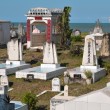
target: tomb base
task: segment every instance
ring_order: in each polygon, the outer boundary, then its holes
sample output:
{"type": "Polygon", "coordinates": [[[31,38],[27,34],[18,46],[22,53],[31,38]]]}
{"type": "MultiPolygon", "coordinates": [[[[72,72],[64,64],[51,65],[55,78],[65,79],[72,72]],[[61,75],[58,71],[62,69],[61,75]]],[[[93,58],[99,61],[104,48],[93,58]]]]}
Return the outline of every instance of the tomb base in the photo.
{"type": "Polygon", "coordinates": [[[7,60],[6,63],[8,65],[15,64],[13,65],[18,65],[25,64],[25,61],[15,61],[7,60]]]}
{"type": "Polygon", "coordinates": [[[56,68],[60,67],[60,64],[41,64],[41,68],[56,68]]]}
{"type": "Polygon", "coordinates": [[[41,66],[30,68],[19,71],[16,72],[16,78],[24,78],[28,79],[28,77],[31,77],[33,79],[38,79],[47,80],[58,76],[64,73],[65,70],[66,72],[67,68],[65,67],[60,67],[59,64],[41,64],[41,66]]]}
{"type": "Polygon", "coordinates": [[[81,65],[80,67],[80,71],[91,70],[91,71],[95,71],[100,68],[100,65],[94,66],[85,66],[81,65]]]}
{"type": "Polygon", "coordinates": [[[32,67],[31,66],[30,64],[27,64],[23,61],[6,61],[6,63],[4,63],[0,64],[0,75],[7,75],[14,74],[16,71],[28,68],[32,67]]]}
{"type": "MultiPolygon", "coordinates": [[[[106,70],[103,68],[99,68],[97,69],[93,70],[95,69],[87,69],[90,70],[92,72],[92,76],[93,82],[94,83],[99,80],[106,75],[106,70]]],[[[85,75],[84,71],[82,71],[81,67],[76,67],[78,68],[70,69],[68,70],[70,77],[74,78],[77,77],[78,78],[79,77],[80,78],[87,79],[86,75],[85,75]]]]}

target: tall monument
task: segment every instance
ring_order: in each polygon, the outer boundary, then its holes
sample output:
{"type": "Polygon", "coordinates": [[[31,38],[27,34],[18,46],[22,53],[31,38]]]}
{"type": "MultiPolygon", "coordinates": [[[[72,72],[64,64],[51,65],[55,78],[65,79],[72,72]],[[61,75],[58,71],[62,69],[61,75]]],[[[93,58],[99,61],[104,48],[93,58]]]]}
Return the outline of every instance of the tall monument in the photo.
{"type": "Polygon", "coordinates": [[[21,39],[22,33],[23,35],[22,29],[19,25],[18,27],[18,32],[14,31],[16,30],[11,30],[10,33],[10,40],[7,45],[7,49],[8,53],[7,51],[8,55],[8,59],[6,63],[8,64],[9,62],[9,64],[12,63],[20,63],[18,64],[24,63],[22,60],[22,43],[21,39]]]}
{"type": "Polygon", "coordinates": [[[98,67],[98,65],[96,53],[96,43],[94,35],[90,34],[92,35],[88,35],[85,37],[85,41],[84,50],[82,64],[80,68],[82,70],[89,69],[87,68],[92,69],[97,69],[98,67]]]}

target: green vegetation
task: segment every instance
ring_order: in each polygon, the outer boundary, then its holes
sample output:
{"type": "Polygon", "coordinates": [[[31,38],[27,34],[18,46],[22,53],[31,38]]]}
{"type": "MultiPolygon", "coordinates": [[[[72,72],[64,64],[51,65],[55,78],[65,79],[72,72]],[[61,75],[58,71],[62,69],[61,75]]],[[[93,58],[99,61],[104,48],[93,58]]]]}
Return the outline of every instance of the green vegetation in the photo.
{"type": "Polygon", "coordinates": [[[37,100],[36,95],[30,92],[28,94],[27,92],[23,98],[23,102],[27,104],[28,106],[28,110],[35,110],[36,108],[37,100]]]}
{"type": "Polygon", "coordinates": [[[82,41],[82,37],[80,36],[71,36],[71,41],[74,42],[81,42],[82,41]]]}
{"type": "Polygon", "coordinates": [[[85,70],[84,73],[88,79],[92,78],[92,72],[89,70],[85,70]]]}
{"type": "Polygon", "coordinates": [[[62,12],[61,17],[60,15],[57,21],[57,24],[59,28],[59,32],[61,33],[61,38],[60,45],[61,47],[65,47],[66,45],[65,44],[67,41],[68,38],[69,40],[72,32],[72,29],[70,29],[69,22],[71,20],[69,20],[71,9],[71,7],[67,6],[68,7],[64,7],[63,14],[62,12]]]}

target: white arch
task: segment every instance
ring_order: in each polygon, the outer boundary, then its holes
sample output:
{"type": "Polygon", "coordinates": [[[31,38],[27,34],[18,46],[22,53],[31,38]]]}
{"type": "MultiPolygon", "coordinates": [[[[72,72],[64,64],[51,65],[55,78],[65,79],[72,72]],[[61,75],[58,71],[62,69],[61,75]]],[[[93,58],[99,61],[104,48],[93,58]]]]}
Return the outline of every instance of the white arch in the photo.
{"type": "Polygon", "coordinates": [[[31,19],[30,24],[32,24],[35,22],[39,22],[37,23],[42,22],[43,22],[47,24],[47,20],[32,20],[31,19]]]}

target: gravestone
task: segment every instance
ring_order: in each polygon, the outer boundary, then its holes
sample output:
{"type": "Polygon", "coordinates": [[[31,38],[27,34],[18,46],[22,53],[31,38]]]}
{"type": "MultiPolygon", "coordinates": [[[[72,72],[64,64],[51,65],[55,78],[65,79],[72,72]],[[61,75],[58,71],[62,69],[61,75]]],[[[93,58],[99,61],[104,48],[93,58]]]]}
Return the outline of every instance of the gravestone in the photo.
{"type": "Polygon", "coordinates": [[[6,75],[2,75],[1,78],[0,82],[2,86],[8,86],[8,77],[6,75]]]}
{"type": "Polygon", "coordinates": [[[89,70],[92,69],[97,70],[95,69],[99,68],[98,61],[97,63],[96,49],[96,41],[94,35],[90,34],[92,35],[87,35],[85,38],[85,42],[83,56],[82,65],[80,66],[80,70],[83,71],[87,70],[88,68],[89,70]]]}
{"type": "Polygon", "coordinates": [[[68,85],[65,85],[64,88],[64,96],[67,97],[68,95],[68,85]]]}
{"type": "Polygon", "coordinates": [[[55,44],[51,42],[51,43],[46,42],[45,47],[44,45],[44,49],[43,56],[44,54],[43,59],[43,63],[46,64],[57,64],[58,62],[57,55],[56,48],[55,44]]]}
{"type": "Polygon", "coordinates": [[[100,55],[103,56],[110,56],[110,34],[104,34],[102,40],[101,48],[100,51],[100,55]]]}
{"type": "Polygon", "coordinates": [[[8,60],[13,61],[19,61],[20,60],[21,62],[22,58],[22,45],[21,47],[22,43],[21,45],[21,40],[18,39],[18,35],[16,31],[14,30],[13,29],[10,33],[11,37],[10,35],[11,38],[7,45],[7,49],[8,53],[7,51],[8,55],[8,60]]]}
{"type": "Polygon", "coordinates": [[[59,93],[60,89],[60,79],[58,78],[53,78],[52,81],[52,91],[58,91],[59,93]]]}
{"type": "Polygon", "coordinates": [[[25,35],[24,28],[22,24],[19,24],[18,27],[18,35],[21,36],[25,35]]]}
{"type": "Polygon", "coordinates": [[[86,66],[90,66],[97,65],[97,59],[96,52],[95,41],[95,37],[91,36],[93,35],[89,35],[87,36],[86,36],[85,40],[84,51],[83,58],[82,65],[86,66]]]}

